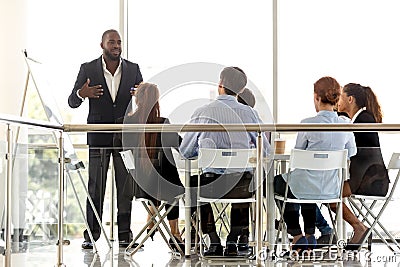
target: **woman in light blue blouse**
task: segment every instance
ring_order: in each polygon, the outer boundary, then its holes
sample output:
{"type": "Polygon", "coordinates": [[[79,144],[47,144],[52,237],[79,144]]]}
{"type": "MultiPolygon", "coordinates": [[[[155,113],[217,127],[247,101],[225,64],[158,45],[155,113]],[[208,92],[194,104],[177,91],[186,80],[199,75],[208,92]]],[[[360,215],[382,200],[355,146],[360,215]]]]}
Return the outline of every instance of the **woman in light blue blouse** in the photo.
{"type": "MultiPolygon", "coordinates": [[[[287,203],[283,216],[287,227],[287,232],[293,236],[293,243],[292,250],[300,251],[315,248],[316,242],[314,235],[315,231],[316,208],[316,204],[301,204],[287,203]],[[300,205],[304,223],[304,236],[299,223],[299,211],[300,205]]],[[[321,171],[313,171],[296,169],[291,174],[289,185],[288,197],[315,199],[337,196],[339,191],[336,180],[332,178],[335,171],[324,171],[321,176],[321,171]]],[[[335,106],[339,100],[341,89],[339,84],[333,77],[323,77],[314,83],[314,103],[317,114],[316,116],[304,119],[300,123],[349,123],[338,116],[334,109],[335,106]]],[[[307,150],[335,150],[348,149],[348,157],[352,156],[356,154],[356,148],[354,136],[351,132],[298,132],[295,148],[307,150]]],[[[277,194],[284,196],[287,178],[287,174],[277,175],[274,179],[274,189],[277,194]]]]}

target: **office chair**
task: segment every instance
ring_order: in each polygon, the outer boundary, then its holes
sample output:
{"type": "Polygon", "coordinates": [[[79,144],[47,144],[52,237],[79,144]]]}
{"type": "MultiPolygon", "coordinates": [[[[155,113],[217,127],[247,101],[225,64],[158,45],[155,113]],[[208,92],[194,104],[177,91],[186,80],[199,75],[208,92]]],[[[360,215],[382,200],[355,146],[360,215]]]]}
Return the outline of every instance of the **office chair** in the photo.
{"type": "MultiPolygon", "coordinates": [[[[256,149],[219,149],[199,148],[198,166],[199,170],[198,177],[197,204],[197,220],[196,224],[199,232],[199,237],[204,236],[201,227],[201,211],[200,207],[201,203],[221,203],[225,204],[238,203],[250,203],[254,204],[255,202],[254,194],[250,194],[252,197],[244,198],[235,198],[229,197],[229,192],[218,192],[218,188],[214,188],[214,186],[210,186],[203,188],[200,184],[200,177],[204,170],[208,168],[217,168],[228,169],[232,171],[236,171],[235,174],[240,174],[239,178],[244,170],[252,169],[253,171],[256,166],[256,149]]],[[[227,260],[229,257],[204,256],[204,243],[200,241],[200,257],[203,259],[214,259],[227,260]]],[[[251,223],[253,224],[255,219],[252,211],[252,216],[251,223]]],[[[249,186],[248,190],[254,190],[254,187],[249,186]]],[[[238,256],[233,256],[232,259],[238,259],[238,256]]],[[[228,178],[230,174],[223,174],[228,178]]],[[[221,218],[225,216],[222,211],[221,218]]],[[[226,191],[232,192],[227,187],[226,191]]],[[[216,181],[222,177],[221,175],[216,181]]],[[[254,232],[252,236],[254,240],[254,232]]],[[[251,254],[246,256],[251,257],[251,254]]],[[[252,210],[254,211],[254,206],[252,210]]]]}
{"type": "MultiPolygon", "coordinates": [[[[343,183],[346,178],[348,173],[347,154],[347,150],[329,151],[315,151],[292,149],[289,161],[289,170],[286,184],[285,195],[283,196],[275,194],[275,199],[281,201],[282,204],[278,206],[281,215],[275,241],[274,250],[277,253],[278,244],[280,232],[282,231],[284,222],[283,216],[286,204],[287,203],[291,203],[304,204],[302,203],[326,204],[337,203],[337,210],[333,226],[334,226],[334,231],[337,237],[342,237],[342,229],[343,225],[342,218],[342,193],[343,183]],[[336,174],[338,188],[336,197],[330,198],[322,196],[318,198],[301,199],[291,198],[287,197],[291,176],[291,172],[296,169],[313,170],[318,171],[337,170],[337,176],[336,174]]],[[[331,243],[333,238],[331,234],[331,243]]]]}
{"type": "MultiPolygon", "coordinates": [[[[172,202],[170,207],[162,213],[162,211],[168,203],[164,201],[157,207],[154,203],[151,197],[147,196],[147,194],[141,190],[140,197],[136,196],[135,200],[140,201],[143,205],[150,218],[148,221],[128,246],[125,250],[125,254],[129,256],[133,256],[143,245],[146,240],[153,235],[154,231],[159,231],[163,239],[174,254],[175,251],[168,240],[167,235],[169,236],[178,251],[178,255],[182,256],[184,253],[178,244],[176,239],[170,230],[165,221],[165,219],[171,211],[174,206],[178,205],[179,201],[183,196],[183,194],[176,196],[172,202]],[[153,226],[142,239],[136,247],[132,250],[133,246],[145,232],[151,223],[153,223],[153,226]],[[161,224],[165,230],[165,233],[160,226],[161,224]],[[151,206],[152,210],[148,207],[147,203],[151,206]]],[[[132,150],[121,151],[120,153],[126,167],[128,171],[134,176],[138,173],[135,162],[135,158],[133,155],[132,150]]],[[[162,151],[160,150],[157,154],[156,158],[150,160],[154,165],[160,167],[159,164],[161,164],[162,151]]],[[[140,185],[134,184],[138,187],[140,185]]]]}
{"type": "MultiPolygon", "coordinates": [[[[384,226],[379,220],[381,217],[387,206],[391,201],[399,179],[400,173],[400,153],[393,153],[387,168],[390,174],[390,170],[397,170],[397,175],[392,181],[386,196],[378,196],[360,195],[356,194],[349,197],[348,200],[352,207],[358,211],[358,215],[362,218],[362,222],[367,222],[370,228],[364,239],[360,243],[364,243],[372,231],[379,237],[381,241],[385,243],[388,248],[393,252],[396,252],[393,248],[388,242],[386,238],[379,232],[378,225],[384,233],[385,233],[392,243],[394,245],[397,247],[398,251],[400,250],[400,246],[397,241],[384,226]],[[379,211],[376,215],[376,208],[374,212],[374,207],[379,207],[379,211]]],[[[368,250],[371,251],[371,244],[368,244],[368,250]]]]}

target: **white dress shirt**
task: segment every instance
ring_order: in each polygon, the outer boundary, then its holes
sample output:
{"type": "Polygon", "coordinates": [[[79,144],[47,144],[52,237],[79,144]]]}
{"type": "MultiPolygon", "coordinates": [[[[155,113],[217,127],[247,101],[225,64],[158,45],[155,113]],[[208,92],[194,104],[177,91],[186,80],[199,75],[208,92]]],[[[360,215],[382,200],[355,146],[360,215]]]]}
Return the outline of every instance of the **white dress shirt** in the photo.
{"type": "Polygon", "coordinates": [[[351,120],[351,123],[355,123],[354,122],[359,115],[362,111],[366,110],[366,107],[364,107],[360,109],[356,112],[351,120]]]}
{"type": "Polygon", "coordinates": [[[106,82],[108,88],[113,101],[114,102],[116,98],[121,79],[121,59],[118,66],[113,76],[108,70],[105,62],[104,57],[102,57],[102,63],[104,75],[106,82]]]}

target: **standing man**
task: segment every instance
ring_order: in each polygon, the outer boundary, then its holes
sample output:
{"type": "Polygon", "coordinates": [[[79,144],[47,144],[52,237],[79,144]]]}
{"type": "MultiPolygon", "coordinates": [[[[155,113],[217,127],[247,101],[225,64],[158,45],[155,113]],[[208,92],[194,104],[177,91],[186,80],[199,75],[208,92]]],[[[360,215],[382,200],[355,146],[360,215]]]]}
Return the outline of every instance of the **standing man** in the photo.
{"type": "MultiPolygon", "coordinates": [[[[102,56],[90,62],[81,65],[73,90],[68,99],[69,106],[77,109],[87,97],[89,104],[89,113],[87,119],[87,124],[110,124],[115,123],[116,119],[125,116],[134,91],[130,89],[135,87],[143,81],[138,64],[129,61],[121,58],[121,39],[118,31],[110,29],[103,33],[100,46],[103,50],[102,56]]],[[[87,133],[87,140],[89,147],[89,173],[88,190],[100,218],[102,217],[107,174],[111,155],[112,153],[115,172],[117,195],[117,209],[118,237],[120,246],[127,246],[133,237],[130,229],[132,204],[130,198],[124,197],[123,190],[125,182],[129,177],[120,155],[117,150],[113,149],[113,133],[87,133]]],[[[99,239],[101,233],[101,229],[88,200],[86,206],[87,221],[95,241],[99,239]]],[[[93,245],[86,229],[84,235],[83,249],[92,249],[93,245]]]]}
{"type": "MultiPolygon", "coordinates": [[[[262,122],[255,110],[249,106],[241,104],[237,100],[237,95],[245,88],[247,81],[247,76],[239,67],[225,67],[220,74],[220,80],[218,86],[218,91],[219,95],[216,100],[196,110],[192,116],[191,123],[214,124],[260,124],[262,122]]],[[[245,149],[254,148],[256,143],[257,132],[189,132],[184,135],[183,140],[180,146],[180,152],[186,158],[190,158],[198,155],[199,147],[206,148],[229,149],[245,149]]],[[[227,246],[225,251],[225,255],[234,256],[238,254],[238,249],[244,251],[248,249],[249,206],[246,202],[246,204],[232,204],[231,211],[231,227],[230,232],[227,238],[227,246]]],[[[237,184],[233,182],[230,186],[234,189],[238,186],[249,189],[253,174],[251,169],[247,169],[243,172],[238,173],[238,170],[220,169],[206,168],[201,175],[200,182],[202,186],[217,187],[215,181],[227,179],[231,181],[236,180],[237,184]]],[[[223,255],[223,249],[216,231],[215,223],[212,210],[210,204],[201,206],[201,219],[203,232],[208,234],[210,238],[211,244],[209,248],[204,254],[208,256],[219,256],[223,255]]],[[[230,197],[241,198],[251,196],[252,192],[241,192],[239,196],[235,189],[227,193],[230,197]]],[[[264,154],[271,151],[268,141],[264,133],[262,133],[263,140],[264,154]]],[[[191,178],[191,187],[197,187],[197,175],[191,178]]],[[[220,188],[215,188],[218,192],[218,189],[222,192],[220,188]]]]}

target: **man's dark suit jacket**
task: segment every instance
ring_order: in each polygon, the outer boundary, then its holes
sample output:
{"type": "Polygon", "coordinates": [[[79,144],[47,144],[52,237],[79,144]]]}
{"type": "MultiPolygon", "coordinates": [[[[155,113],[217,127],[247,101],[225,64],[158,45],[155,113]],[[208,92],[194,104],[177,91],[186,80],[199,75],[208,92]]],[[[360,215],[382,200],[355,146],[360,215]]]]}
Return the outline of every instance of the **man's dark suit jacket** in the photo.
{"type": "MultiPolygon", "coordinates": [[[[81,88],[88,78],[91,80],[89,86],[101,85],[104,90],[103,94],[99,99],[89,98],[89,113],[87,119],[87,124],[102,124],[115,123],[116,119],[125,116],[128,107],[131,108],[129,104],[132,98],[130,92],[131,88],[143,81],[143,79],[138,64],[129,61],[121,58],[121,79],[115,102],[113,102],[108,88],[104,76],[102,64],[102,56],[90,62],[81,65],[73,90],[68,99],[69,106],[73,108],[79,107],[83,101],[77,96],[77,91],[81,88]]],[[[87,142],[89,146],[98,147],[113,147],[113,133],[88,133],[87,137],[87,142]]]]}

